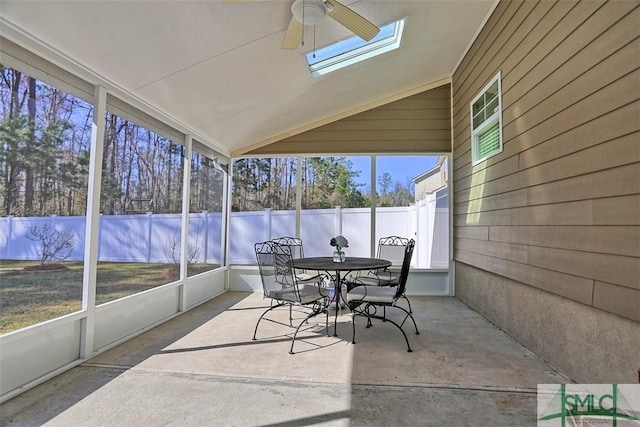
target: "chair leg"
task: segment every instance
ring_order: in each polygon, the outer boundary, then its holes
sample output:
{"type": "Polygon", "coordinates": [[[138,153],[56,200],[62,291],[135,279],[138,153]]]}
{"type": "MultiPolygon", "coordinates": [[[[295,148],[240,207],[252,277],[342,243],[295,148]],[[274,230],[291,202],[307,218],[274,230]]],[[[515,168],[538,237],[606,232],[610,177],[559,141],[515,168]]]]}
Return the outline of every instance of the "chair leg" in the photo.
{"type": "MultiPolygon", "coordinates": [[[[391,319],[387,319],[387,321],[396,326],[400,331],[404,337],[405,341],[407,345],[407,350],[408,352],[412,352],[413,351],[410,346],[408,338],[402,327],[392,320],[391,319]]],[[[417,327],[416,330],[417,332],[417,327]]]]}
{"type": "MultiPolygon", "coordinates": [[[[351,302],[353,303],[347,303],[347,307],[348,307],[351,313],[352,317],[352,344],[356,344],[355,337],[355,319],[358,314],[357,313],[358,307],[363,303],[354,302],[356,303],[351,302]]],[[[366,306],[365,309],[366,311],[366,306]]]]}
{"type": "Polygon", "coordinates": [[[268,312],[283,305],[282,303],[279,303],[275,306],[271,306],[266,310],[264,311],[258,320],[255,327],[254,334],[252,340],[256,340],[258,338],[256,338],[258,327],[261,321],[268,312]]]}
{"type": "MultiPolygon", "coordinates": [[[[314,310],[308,315],[306,317],[297,327],[292,339],[289,353],[291,354],[295,354],[293,350],[295,342],[295,340],[299,331],[303,324],[307,323],[309,319],[321,313],[323,311],[321,310],[314,310]]],[[[328,332],[328,318],[326,322],[326,326],[328,332]]]]}
{"type": "Polygon", "coordinates": [[[371,319],[371,318],[376,316],[377,310],[376,306],[369,304],[368,303],[365,307],[364,312],[366,315],[367,319],[367,323],[366,328],[371,328],[373,325],[371,319]],[[374,311],[372,313],[371,309],[372,310],[374,311]]]}
{"type": "Polygon", "coordinates": [[[352,344],[356,344],[355,337],[355,323],[356,313],[352,311],[352,344]]]}
{"type": "MultiPolygon", "coordinates": [[[[407,345],[407,351],[412,352],[408,338],[402,327],[404,324],[407,318],[411,318],[416,332],[416,334],[420,334],[417,327],[415,320],[411,314],[407,310],[402,307],[396,305],[395,307],[405,312],[407,314],[401,324],[399,324],[394,321],[390,319],[386,318],[386,311],[384,312],[385,316],[375,316],[375,318],[388,322],[392,324],[399,329],[403,336],[407,345]]],[[[352,335],[352,343],[355,344],[355,318],[357,315],[366,316],[368,321],[367,329],[371,324],[371,316],[367,309],[369,307],[368,305],[365,309],[357,314],[352,310],[353,315],[352,322],[352,326],[353,330],[352,335]]]]}
{"type": "Polygon", "coordinates": [[[416,335],[419,335],[420,334],[418,330],[417,325],[414,318],[411,313],[402,307],[401,307],[397,305],[395,307],[405,312],[406,315],[405,318],[400,325],[400,327],[402,327],[406,321],[407,317],[411,319],[415,329],[416,333],[416,335]]]}
{"type": "Polygon", "coordinates": [[[330,336],[329,329],[329,311],[327,305],[325,304],[323,308],[324,311],[326,316],[325,318],[325,322],[326,332],[327,336],[330,336]]]}
{"type": "Polygon", "coordinates": [[[413,322],[416,332],[416,334],[419,334],[416,323],[412,316],[407,310],[402,307],[395,305],[394,307],[398,308],[406,313],[405,319],[399,324],[390,319],[386,318],[386,306],[383,306],[383,316],[381,320],[386,321],[391,323],[398,328],[403,335],[405,339],[407,345],[408,353],[413,351],[410,346],[408,338],[402,327],[409,316],[413,322]]]}
{"type": "Polygon", "coordinates": [[[407,298],[405,294],[403,294],[402,297],[403,298],[407,301],[409,308],[409,313],[413,313],[412,311],[412,307],[410,302],[408,298],[407,298]]]}

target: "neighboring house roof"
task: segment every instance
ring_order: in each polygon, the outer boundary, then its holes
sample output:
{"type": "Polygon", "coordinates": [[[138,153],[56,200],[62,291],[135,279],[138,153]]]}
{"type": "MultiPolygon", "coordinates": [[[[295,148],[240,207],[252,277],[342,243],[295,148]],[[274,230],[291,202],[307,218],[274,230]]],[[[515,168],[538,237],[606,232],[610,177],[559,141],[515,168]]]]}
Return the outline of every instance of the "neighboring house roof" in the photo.
{"type": "Polygon", "coordinates": [[[426,195],[433,193],[447,186],[448,178],[446,163],[447,156],[440,156],[434,167],[415,177],[413,179],[415,186],[415,200],[417,201],[425,198],[426,195]]]}
{"type": "Polygon", "coordinates": [[[446,156],[439,156],[439,157],[434,167],[420,174],[412,179],[414,183],[417,183],[437,173],[441,172],[443,167],[445,164],[446,156]]]}

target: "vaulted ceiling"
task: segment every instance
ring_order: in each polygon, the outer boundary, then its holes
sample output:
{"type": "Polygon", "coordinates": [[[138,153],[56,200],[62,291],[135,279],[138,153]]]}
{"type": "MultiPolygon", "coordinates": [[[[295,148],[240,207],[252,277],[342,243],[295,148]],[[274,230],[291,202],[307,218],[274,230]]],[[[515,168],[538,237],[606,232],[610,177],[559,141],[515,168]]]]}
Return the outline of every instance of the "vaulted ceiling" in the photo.
{"type": "Polygon", "coordinates": [[[350,31],[328,17],[314,27],[306,27],[303,46],[294,50],[282,50],[280,45],[291,16],[291,1],[149,0],[116,1],[112,0],[0,0],[0,34],[93,81],[129,94],[138,101],[172,117],[183,128],[225,154],[239,155],[251,149],[368,108],[448,82],[457,64],[494,6],[495,0],[346,0],[342,2],[378,26],[407,17],[400,49],[318,78],[312,78],[303,55],[314,48],[351,36],[350,31]]]}

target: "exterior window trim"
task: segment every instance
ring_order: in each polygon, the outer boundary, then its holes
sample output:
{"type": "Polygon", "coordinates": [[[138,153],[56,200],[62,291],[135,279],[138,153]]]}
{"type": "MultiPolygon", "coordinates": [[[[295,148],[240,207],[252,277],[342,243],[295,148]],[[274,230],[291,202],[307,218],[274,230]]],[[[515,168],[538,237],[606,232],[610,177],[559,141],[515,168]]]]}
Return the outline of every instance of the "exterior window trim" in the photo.
{"type": "Polygon", "coordinates": [[[503,148],[502,115],[502,103],[501,72],[499,71],[472,100],[470,103],[470,117],[472,165],[475,165],[488,159],[502,152],[503,148]],[[487,108],[483,101],[486,101],[485,96],[491,87],[497,83],[497,105],[491,115],[486,118],[474,128],[474,105],[480,101],[483,102],[482,109],[487,108]],[[481,151],[480,146],[480,137],[493,128],[497,124],[498,126],[498,143],[497,147],[484,154],[480,155],[481,151]]]}

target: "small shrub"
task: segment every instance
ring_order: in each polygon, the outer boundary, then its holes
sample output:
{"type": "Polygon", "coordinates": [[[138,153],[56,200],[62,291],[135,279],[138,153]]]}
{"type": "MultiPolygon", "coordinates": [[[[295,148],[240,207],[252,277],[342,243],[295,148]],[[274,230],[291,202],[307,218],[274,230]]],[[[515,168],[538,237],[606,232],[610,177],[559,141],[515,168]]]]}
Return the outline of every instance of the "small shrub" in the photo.
{"type": "Polygon", "coordinates": [[[27,237],[31,240],[40,242],[39,251],[41,266],[54,260],[66,260],[71,254],[72,250],[75,245],[76,241],[75,237],[71,229],[58,230],[54,228],[53,224],[49,223],[40,227],[36,225],[28,227],[27,237]]]}

